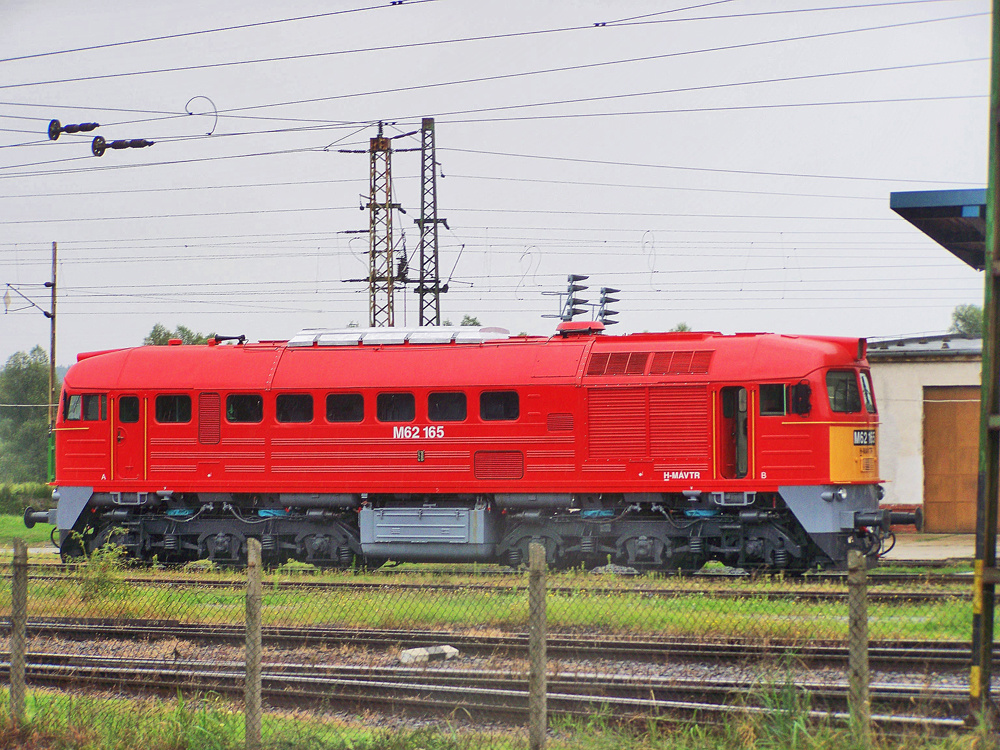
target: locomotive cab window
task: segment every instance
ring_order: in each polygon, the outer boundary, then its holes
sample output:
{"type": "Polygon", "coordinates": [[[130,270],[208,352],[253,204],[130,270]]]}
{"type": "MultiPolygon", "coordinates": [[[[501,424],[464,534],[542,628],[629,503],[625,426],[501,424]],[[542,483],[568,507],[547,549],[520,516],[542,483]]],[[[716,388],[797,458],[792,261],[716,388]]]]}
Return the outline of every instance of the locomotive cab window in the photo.
{"type": "Polygon", "coordinates": [[[263,421],[263,400],[261,396],[256,394],[230,394],[226,400],[226,420],[231,423],[259,423],[263,421]]]}
{"type": "Polygon", "coordinates": [[[137,423],[140,417],[139,400],[137,396],[121,396],[118,401],[119,409],[118,420],[122,423],[137,423]]]}
{"type": "Polygon", "coordinates": [[[313,400],[310,394],[281,394],[276,397],[276,421],[283,423],[307,423],[313,421],[313,400]]]}
{"type": "Polygon", "coordinates": [[[776,416],[785,415],[787,407],[786,402],[786,388],[784,384],[760,384],[760,414],[763,416],[776,416]]]}
{"type": "Polygon", "coordinates": [[[415,396],[411,393],[378,393],[376,403],[376,416],[379,422],[412,422],[415,418],[415,396]]]}
{"type": "Polygon", "coordinates": [[[165,394],[156,396],[155,405],[155,418],[158,423],[186,423],[191,421],[192,405],[190,396],[182,394],[165,394]]]}
{"type": "Polygon", "coordinates": [[[364,401],[361,393],[343,393],[341,394],[329,394],[326,399],[326,418],[328,422],[362,422],[364,417],[364,401]]]}
{"type": "Polygon", "coordinates": [[[431,393],[428,398],[428,416],[430,421],[464,421],[467,416],[467,402],[466,395],[460,392],[431,393]]]}
{"type": "Polygon", "coordinates": [[[67,421],[99,421],[107,419],[107,394],[79,394],[67,396],[64,401],[63,419],[67,421]]]}
{"type": "Polygon", "coordinates": [[[833,412],[842,413],[856,413],[861,411],[861,400],[856,372],[852,371],[829,371],[826,376],[826,382],[830,407],[833,412]]]}
{"type": "Polygon", "coordinates": [[[861,374],[861,381],[862,393],[865,407],[867,412],[871,414],[877,413],[877,410],[874,398],[874,393],[869,372],[863,371],[861,374]]]}
{"type": "Polygon", "coordinates": [[[518,393],[514,391],[487,391],[480,394],[480,418],[485,421],[517,420],[519,416],[519,400],[518,393]]]}

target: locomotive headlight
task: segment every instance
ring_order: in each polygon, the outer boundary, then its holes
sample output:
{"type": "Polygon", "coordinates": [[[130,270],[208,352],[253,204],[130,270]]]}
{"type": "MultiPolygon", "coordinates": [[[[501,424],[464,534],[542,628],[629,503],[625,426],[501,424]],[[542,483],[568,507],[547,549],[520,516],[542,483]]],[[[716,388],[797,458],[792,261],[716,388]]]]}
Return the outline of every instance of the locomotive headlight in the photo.
{"type": "Polygon", "coordinates": [[[844,487],[837,488],[839,489],[825,491],[820,494],[821,499],[830,502],[837,500],[843,501],[847,499],[848,495],[847,489],[844,487]]]}

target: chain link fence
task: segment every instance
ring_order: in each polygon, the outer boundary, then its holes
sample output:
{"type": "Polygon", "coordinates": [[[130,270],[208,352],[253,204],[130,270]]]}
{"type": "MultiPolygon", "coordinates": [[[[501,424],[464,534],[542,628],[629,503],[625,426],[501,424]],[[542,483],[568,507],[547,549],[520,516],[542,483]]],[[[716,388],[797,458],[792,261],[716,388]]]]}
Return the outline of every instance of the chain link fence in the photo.
{"type": "Polygon", "coordinates": [[[674,732],[715,726],[739,740],[775,730],[776,722],[820,724],[870,740],[872,731],[959,732],[968,711],[968,671],[972,613],[971,576],[867,573],[857,560],[850,576],[750,577],[720,567],[688,576],[635,575],[624,569],[548,572],[540,555],[528,570],[435,565],[386,567],[380,570],[321,571],[292,565],[262,572],[253,544],[247,569],[217,570],[196,563],[179,569],[127,567],[115,548],[100,550],[86,564],[67,566],[14,561],[0,571],[0,678],[11,687],[0,696],[14,724],[90,737],[98,747],[149,747],[484,748],[593,747],[596,737],[626,737],[638,747],[674,732]]]}

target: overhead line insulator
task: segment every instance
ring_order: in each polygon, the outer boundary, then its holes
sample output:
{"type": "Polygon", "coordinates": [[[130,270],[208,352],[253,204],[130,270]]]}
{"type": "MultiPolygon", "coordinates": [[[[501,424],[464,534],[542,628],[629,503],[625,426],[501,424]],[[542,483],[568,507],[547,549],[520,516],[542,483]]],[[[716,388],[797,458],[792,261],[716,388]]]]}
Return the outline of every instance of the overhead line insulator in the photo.
{"type": "Polygon", "coordinates": [[[103,155],[107,149],[113,149],[118,150],[134,148],[144,148],[154,145],[155,142],[142,139],[120,140],[115,140],[108,143],[102,136],[96,136],[92,143],[92,151],[93,155],[99,157],[103,155]]]}
{"type": "Polygon", "coordinates": [[[58,119],[54,119],[49,122],[47,133],[50,140],[57,141],[61,133],[67,133],[73,134],[81,132],[89,132],[99,127],[98,123],[94,122],[75,124],[71,124],[62,126],[58,119]]]}

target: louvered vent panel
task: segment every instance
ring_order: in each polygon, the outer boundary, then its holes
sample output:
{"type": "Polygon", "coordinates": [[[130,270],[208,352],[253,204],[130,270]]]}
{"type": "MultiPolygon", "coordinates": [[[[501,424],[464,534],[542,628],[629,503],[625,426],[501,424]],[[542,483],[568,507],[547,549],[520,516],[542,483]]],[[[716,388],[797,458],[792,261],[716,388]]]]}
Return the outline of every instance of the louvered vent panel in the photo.
{"type": "Polygon", "coordinates": [[[628,363],[626,367],[625,375],[644,375],[646,364],[650,356],[649,352],[634,352],[630,354],[628,363]]]}
{"type": "Polygon", "coordinates": [[[691,372],[691,363],[694,355],[694,351],[675,351],[668,374],[685,374],[691,372]]]}
{"type": "Polygon", "coordinates": [[[607,367],[610,356],[608,353],[594,353],[591,357],[587,373],[588,376],[599,376],[603,375],[607,367]]]}
{"type": "Polygon", "coordinates": [[[220,393],[200,393],[198,399],[198,417],[199,443],[206,445],[217,445],[220,441],[221,406],[220,393]]]}
{"type": "Polygon", "coordinates": [[[651,356],[651,352],[622,352],[608,353],[596,353],[591,356],[587,371],[587,376],[636,376],[645,374],[646,364],[651,356]]]}
{"type": "Polygon", "coordinates": [[[670,366],[673,354],[673,352],[656,352],[653,356],[652,363],[650,367],[650,375],[663,375],[670,371],[670,366]]]}
{"type": "Polygon", "coordinates": [[[474,472],[477,479],[495,480],[500,479],[521,479],[524,474],[524,460],[523,453],[519,451],[477,451],[474,455],[474,472]]]}
{"type": "Polygon", "coordinates": [[[648,455],[648,420],[646,410],[646,388],[615,388],[611,389],[591,389],[589,396],[588,412],[589,422],[589,454],[591,458],[644,457],[648,455]]]}
{"type": "Polygon", "coordinates": [[[606,370],[604,374],[609,376],[622,375],[626,372],[628,365],[630,354],[626,352],[617,352],[611,354],[606,370]]]}
{"type": "Polygon", "coordinates": [[[653,356],[649,375],[702,374],[707,374],[715,351],[710,350],[706,351],[694,351],[656,352],[653,356]]]}
{"type": "Polygon", "coordinates": [[[547,429],[549,432],[572,431],[574,426],[573,413],[551,413],[547,415],[547,429]]]}
{"type": "Polygon", "coordinates": [[[687,469],[703,470],[708,468],[710,457],[709,437],[710,433],[708,392],[705,386],[674,386],[650,389],[650,441],[654,460],[670,466],[687,469]]]}
{"type": "Polygon", "coordinates": [[[691,373],[696,374],[707,374],[711,363],[714,352],[712,351],[697,351],[694,356],[691,365],[691,373]]]}

